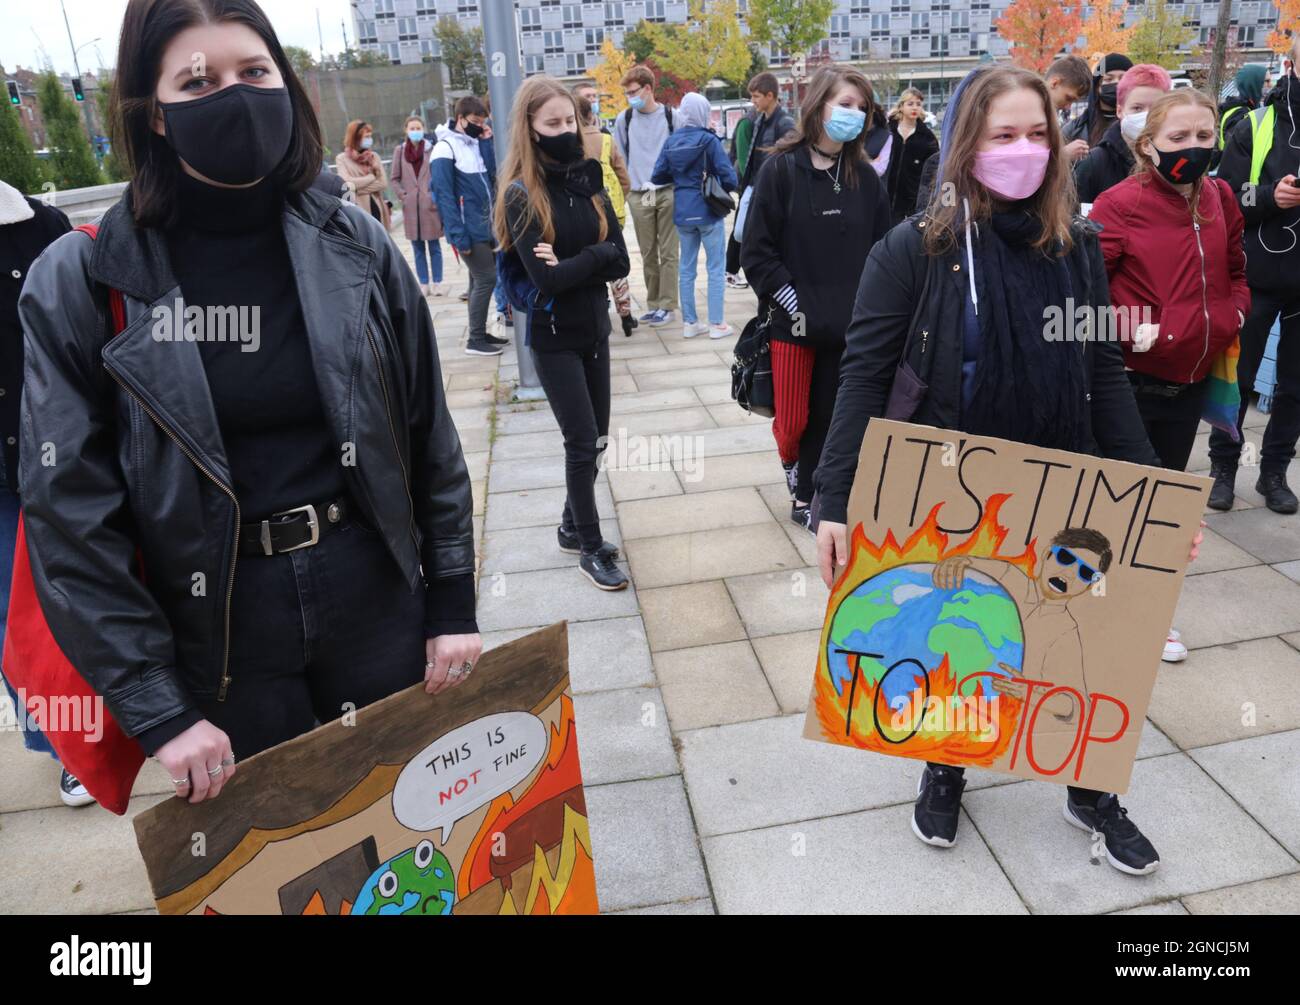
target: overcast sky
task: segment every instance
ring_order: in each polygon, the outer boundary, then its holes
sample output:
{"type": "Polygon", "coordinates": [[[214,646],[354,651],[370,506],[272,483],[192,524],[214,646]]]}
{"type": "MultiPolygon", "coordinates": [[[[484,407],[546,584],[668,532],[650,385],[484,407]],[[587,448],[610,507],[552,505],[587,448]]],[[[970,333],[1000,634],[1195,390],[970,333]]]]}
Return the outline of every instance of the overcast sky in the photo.
{"type": "MultiPolygon", "coordinates": [[[[5,28],[0,35],[0,61],[8,71],[19,65],[34,70],[43,67],[42,46],[57,72],[71,72],[73,68],[72,50],[58,0],[0,0],[5,28]]],[[[304,47],[319,59],[322,34],[325,51],[332,54],[343,50],[343,22],[346,18],[348,39],[356,43],[348,0],[259,0],[276,30],[282,44],[304,47]],[[317,11],[320,17],[320,34],[317,28],[317,11]]],[[[63,0],[82,70],[96,70],[102,63],[110,67],[115,63],[117,43],[127,0],[63,0]]]]}

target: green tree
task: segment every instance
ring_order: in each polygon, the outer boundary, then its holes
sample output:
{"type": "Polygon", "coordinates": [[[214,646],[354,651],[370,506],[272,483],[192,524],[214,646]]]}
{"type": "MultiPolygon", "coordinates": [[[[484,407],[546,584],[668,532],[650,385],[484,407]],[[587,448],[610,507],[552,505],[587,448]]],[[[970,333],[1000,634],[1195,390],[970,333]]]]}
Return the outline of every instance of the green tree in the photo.
{"type": "MultiPolygon", "coordinates": [[[[118,158],[115,151],[110,148],[110,152],[102,159],[101,165],[108,182],[119,182],[129,180],[126,170],[118,158]]],[[[111,90],[106,86],[100,86],[96,92],[96,98],[99,120],[103,125],[106,136],[111,134],[110,124],[111,120],[111,90]]]]}
{"type": "Polygon", "coordinates": [[[308,49],[296,46],[285,46],[284,51],[291,67],[300,80],[305,80],[309,72],[317,68],[317,62],[308,49]]]}
{"type": "Polygon", "coordinates": [[[440,44],[443,61],[448,71],[449,84],[452,89],[467,90],[476,95],[486,94],[487,80],[482,29],[477,27],[467,32],[455,17],[445,16],[440,18],[434,30],[440,44]]]}
{"type": "Polygon", "coordinates": [[[1143,19],[1137,24],[1127,52],[1134,63],[1153,63],[1168,69],[1178,69],[1183,59],[1179,49],[1190,42],[1195,35],[1195,30],[1187,25],[1181,13],[1170,9],[1167,0],[1154,0],[1144,6],[1143,19]]]}
{"type": "Polygon", "coordinates": [[[47,133],[50,156],[46,164],[48,178],[61,190],[103,184],[103,178],[82,123],[80,111],[75,102],[65,95],[61,82],[52,71],[42,76],[38,91],[41,110],[47,133]]]}
{"type": "Polygon", "coordinates": [[[25,194],[38,194],[43,180],[40,164],[34,154],[29,138],[19,118],[17,110],[6,99],[0,109],[0,179],[25,194]]]}
{"type": "Polygon", "coordinates": [[[651,23],[641,20],[634,29],[625,32],[623,42],[623,48],[625,52],[631,55],[636,63],[643,62],[655,53],[655,43],[648,30],[653,27],[651,23]]]}
{"type": "Polygon", "coordinates": [[[751,38],[760,42],[773,43],[793,56],[806,53],[814,44],[827,37],[829,19],[834,9],[834,0],[750,0],[748,20],[751,38]]]}
{"type": "Polygon", "coordinates": [[[664,69],[701,89],[714,77],[734,82],[744,75],[751,65],[752,57],[739,24],[735,0],[715,0],[706,7],[704,0],[691,0],[687,21],[681,26],[650,24],[645,28],[655,46],[655,59],[664,69]]]}

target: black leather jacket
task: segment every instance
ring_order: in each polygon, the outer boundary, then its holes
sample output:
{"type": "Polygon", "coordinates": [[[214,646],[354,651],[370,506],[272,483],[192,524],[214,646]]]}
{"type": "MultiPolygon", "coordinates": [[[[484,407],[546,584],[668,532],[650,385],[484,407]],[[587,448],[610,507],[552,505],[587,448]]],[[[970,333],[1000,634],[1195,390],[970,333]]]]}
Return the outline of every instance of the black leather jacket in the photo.
{"type": "MultiPolygon", "coordinates": [[[[54,638],[127,734],[134,736],[192,707],[194,698],[221,697],[228,682],[229,604],[237,564],[236,531],[241,519],[197,343],[154,340],[151,309],[181,297],[161,232],[135,225],[127,195],[104,216],[96,240],[74,231],[54,242],[32,267],[19,302],[26,352],[22,414],[21,487],[28,547],[37,593],[54,638]],[[126,304],[126,328],[115,337],[106,328],[107,288],[121,290],[126,304]]],[[[378,222],[362,211],[316,191],[288,194],[282,219],[325,413],[332,433],[356,463],[344,465],[353,501],[379,531],[414,591],[425,580],[474,572],[471,489],[460,442],[446,406],[432,321],[415,278],[378,222]]]]}

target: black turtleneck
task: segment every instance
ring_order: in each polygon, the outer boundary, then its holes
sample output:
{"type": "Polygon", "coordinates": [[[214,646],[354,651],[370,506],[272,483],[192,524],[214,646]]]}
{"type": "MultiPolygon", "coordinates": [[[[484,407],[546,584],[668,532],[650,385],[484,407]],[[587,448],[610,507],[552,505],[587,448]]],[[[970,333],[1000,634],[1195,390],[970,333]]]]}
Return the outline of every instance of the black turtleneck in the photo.
{"type": "Polygon", "coordinates": [[[241,307],[241,332],[248,332],[257,316],[257,341],[199,341],[199,346],[244,523],[260,520],[278,512],[339,497],[346,491],[338,447],[327,424],[313,367],[308,337],[282,227],[283,196],[269,179],[245,189],[221,189],[182,174],[178,193],[181,219],[166,235],[171,261],[186,307],[241,307]]]}

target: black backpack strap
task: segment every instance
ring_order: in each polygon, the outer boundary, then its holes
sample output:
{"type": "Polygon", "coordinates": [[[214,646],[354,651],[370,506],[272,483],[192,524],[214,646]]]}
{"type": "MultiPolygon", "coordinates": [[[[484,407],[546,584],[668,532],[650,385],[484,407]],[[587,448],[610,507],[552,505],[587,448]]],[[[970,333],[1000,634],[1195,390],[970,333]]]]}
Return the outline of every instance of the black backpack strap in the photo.
{"type": "Polygon", "coordinates": [[[665,104],[665,113],[668,132],[671,135],[674,129],[674,124],[672,108],[665,104]]]}

